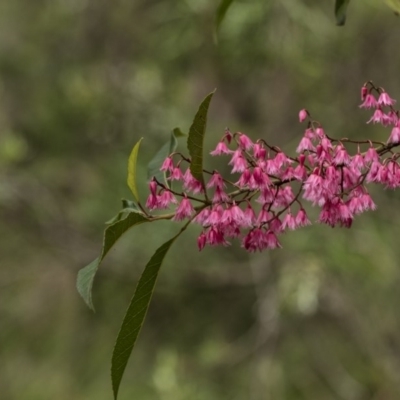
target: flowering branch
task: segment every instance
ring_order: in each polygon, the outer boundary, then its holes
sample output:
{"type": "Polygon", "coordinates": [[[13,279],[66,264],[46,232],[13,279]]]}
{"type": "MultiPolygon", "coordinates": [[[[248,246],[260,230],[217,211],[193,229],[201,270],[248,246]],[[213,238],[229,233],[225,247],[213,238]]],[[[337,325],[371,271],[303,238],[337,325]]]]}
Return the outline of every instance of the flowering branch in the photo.
{"type": "Polygon", "coordinates": [[[254,142],[242,132],[232,133],[227,129],[211,155],[231,157],[228,164],[237,180],[226,179],[217,171],[202,171],[210,176],[205,186],[192,176],[190,169],[190,159],[177,153],[172,154],[165,159],[161,167],[169,182],[176,182],[182,187],[182,192],[173,190],[154,178],[150,183],[150,193],[146,205],[150,211],[170,208],[173,204],[177,205],[172,220],[179,221],[192,217],[196,211],[191,201],[203,203],[193,221],[202,227],[198,240],[198,247],[200,251],[207,245],[230,245],[229,239],[239,238],[243,248],[250,252],[281,247],[278,237],[287,230],[293,230],[311,224],[305,209],[304,200],[320,208],[318,222],[332,226],[351,227],[355,215],[377,208],[368,191],[366,184],[374,183],[381,184],[388,188],[400,187],[400,166],[398,162],[399,154],[392,151],[400,142],[400,126],[399,111],[394,109],[395,101],[381,88],[368,81],[361,89],[362,108],[375,110],[367,123],[376,123],[392,128],[387,143],[370,140],[336,139],[326,134],[320,123],[312,119],[310,113],[304,109],[299,112],[299,122],[307,122],[307,127],[296,151],[298,155],[292,158],[276,146],[270,146],[263,138],[254,142]],[[354,155],[346,148],[347,144],[357,144],[357,151],[354,155]],[[181,160],[189,162],[189,168],[183,170],[181,160]],[[212,198],[207,196],[206,190],[212,191],[212,198]],[[181,157],[178,162],[173,162],[176,155],[181,157]],[[361,146],[367,146],[364,152],[360,151],[361,146]],[[203,195],[201,200],[194,195],[203,195]],[[296,196],[293,192],[298,187],[296,196]]]}

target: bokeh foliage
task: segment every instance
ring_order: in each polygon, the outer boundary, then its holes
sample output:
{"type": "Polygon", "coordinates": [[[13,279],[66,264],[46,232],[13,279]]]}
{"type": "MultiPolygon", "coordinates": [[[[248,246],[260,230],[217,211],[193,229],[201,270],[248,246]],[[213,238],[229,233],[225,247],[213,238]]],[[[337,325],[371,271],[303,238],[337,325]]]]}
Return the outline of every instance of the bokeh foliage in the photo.
{"type": "MultiPolygon", "coordinates": [[[[114,340],[142,269],[156,248],[179,230],[179,225],[165,222],[135,228],[111,251],[98,273],[94,292],[97,314],[90,313],[75,291],[76,272],[99,254],[103,222],[118,212],[121,198],[132,198],[126,183],[127,159],[134,143],[143,136],[138,174],[140,194],[146,193],[146,166],[158,149],[170,138],[171,129],[178,125],[187,133],[197,106],[207,93],[217,87],[209,114],[205,148],[211,149],[227,127],[245,132],[254,139],[262,137],[289,151],[293,150],[303,131],[297,122],[297,111],[306,106],[332,136],[371,137],[385,140],[389,132],[365,124],[368,114],[358,109],[360,85],[370,78],[399,100],[400,21],[380,0],[353,1],[345,27],[336,27],[332,3],[315,0],[235,0],[219,30],[218,45],[213,40],[216,3],[211,0],[101,0],[37,1],[17,0],[2,3],[0,17],[0,216],[0,267],[1,303],[0,391],[2,400],[111,399],[109,366],[114,340]]],[[[399,193],[375,192],[378,210],[357,219],[351,231],[315,226],[285,236],[283,250],[248,256],[237,245],[227,249],[209,249],[197,254],[194,226],[172,247],[161,272],[150,310],[120,391],[120,399],[238,399],[331,400],[398,399],[400,395],[399,365],[400,361],[400,298],[399,193]]],[[[206,155],[204,163],[215,162],[206,155]]]]}

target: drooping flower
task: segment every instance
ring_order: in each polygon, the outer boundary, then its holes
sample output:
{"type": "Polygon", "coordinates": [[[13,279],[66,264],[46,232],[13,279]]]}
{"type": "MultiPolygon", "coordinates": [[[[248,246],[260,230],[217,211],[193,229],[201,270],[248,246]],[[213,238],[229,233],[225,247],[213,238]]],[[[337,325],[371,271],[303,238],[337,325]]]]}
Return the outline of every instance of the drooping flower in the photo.
{"type": "Polygon", "coordinates": [[[180,221],[193,215],[194,211],[193,207],[190,201],[187,197],[184,197],[178,207],[173,218],[174,221],[180,221]]]}

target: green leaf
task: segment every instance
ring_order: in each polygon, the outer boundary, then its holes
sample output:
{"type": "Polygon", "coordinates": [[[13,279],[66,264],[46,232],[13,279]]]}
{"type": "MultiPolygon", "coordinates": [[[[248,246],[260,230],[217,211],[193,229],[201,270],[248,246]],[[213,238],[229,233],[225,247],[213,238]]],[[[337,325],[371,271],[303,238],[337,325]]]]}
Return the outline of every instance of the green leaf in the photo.
{"type": "Polygon", "coordinates": [[[138,200],[139,202],[139,196],[136,183],[137,160],[140,144],[143,139],[142,137],[136,144],[133,148],[128,161],[128,176],[127,181],[128,185],[132,192],[137,202],[138,200]]]}
{"type": "Polygon", "coordinates": [[[109,220],[104,223],[107,225],[111,225],[127,216],[127,214],[131,212],[138,213],[142,213],[142,211],[139,207],[136,202],[130,200],[124,199],[122,199],[122,209],[118,212],[119,213],[109,220]]]}
{"type": "Polygon", "coordinates": [[[215,33],[217,33],[221,24],[224,19],[227,12],[229,8],[232,4],[234,0],[221,0],[218,7],[216,12],[215,23],[215,33]]]}
{"type": "Polygon", "coordinates": [[[121,380],[132,351],[144,321],[153,292],[160,268],[165,257],[169,249],[181,232],[158,248],[146,266],[139,281],[132,299],[126,313],[117,338],[112,357],[111,376],[114,395],[114,399],[117,399],[118,392],[121,380]]]}
{"type": "Polygon", "coordinates": [[[178,128],[174,128],[171,134],[170,140],[161,147],[161,148],[149,163],[148,166],[148,179],[152,179],[154,177],[160,182],[161,182],[168,186],[168,183],[164,172],[160,171],[160,169],[164,161],[169,155],[175,151],[178,145],[178,140],[176,138],[186,136],[188,135],[184,133],[178,128]]]}
{"type": "Polygon", "coordinates": [[[385,0],[387,5],[394,11],[396,15],[400,15],[400,0],[385,0]]]}
{"type": "Polygon", "coordinates": [[[346,18],[346,13],[350,0],[336,0],[335,5],[335,11],[336,23],[338,26],[342,26],[345,24],[346,18]]]}
{"type": "Polygon", "coordinates": [[[90,309],[94,310],[92,299],[92,289],[94,278],[100,264],[109,251],[117,241],[126,231],[135,226],[145,222],[151,221],[141,214],[132,211],[126,218],[111,225],[105,229],[103,243],[103,248],[100,256],[78,272],[77,283],[77,289],[83,299],[90,309]]]}
{"type": "Polygon", "coordinates": [[[207,95],[201,104],[196,114],[192,124],[189,130],[189,134],[187,144],[188,149],[191,159],[190,171],[194,178],[201,182],[204,187],[203,166],[203,146],[205,133],[206,129],[208,109],[212,98],[216,90],[207,95]]]}

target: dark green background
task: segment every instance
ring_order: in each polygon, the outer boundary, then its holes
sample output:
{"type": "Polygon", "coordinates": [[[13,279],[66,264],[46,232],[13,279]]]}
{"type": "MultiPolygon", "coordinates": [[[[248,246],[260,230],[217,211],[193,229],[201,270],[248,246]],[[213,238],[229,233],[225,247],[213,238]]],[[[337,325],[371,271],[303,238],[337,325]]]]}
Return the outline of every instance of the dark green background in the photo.
{"type": "MultiPolygon", "coordinates": [[[[392,96],[400,100],[400,20],[379,0],[352,1],[346,27],[335,27],[333,1],[307,0],[237,0],[230,9],[220,31],[218,47],[213,40],[214,0],[12,0],[0,3],[0,392],[1,400],[95,400],[112,399],[109,371],[114,339],[142,269],[156,248],[179,230],[179,224],[163,222],[133,229],[110,253],[96,277],[94,292],[96,315],[89,312],[74,288],[77,271],[97,256],[101,246],[103,223],[119,211],[121,197],[131,198],[126,183],[127,158],[135,142],[143,136],[140,158],[139,190],[146,197],[146,165],[176,125],[187,131],[200,101],[217,86],[211,106],[206,145],[207,153],[215,146],[226,126],[247,133],[252,139],[263,138],[291,152],[300,140],[304,127],[297,122],[297,111],[305,106],[332,136],[386,140],[390,130],[364,124],[371,114],[358,108],[360,86],[369,79],[386,88],[392,96]]],[[[351,231],[316,225],[282,237],[283,250],[247,255],[237,244],[230,248],[196,250],[197,227],[193,227],[175,244],[162,269],[148,317],[124,377],[119,399],[159,400],[337,400],[396,400],[400,398],[400,194],[377,187],[371,189],[379,210],[357,218],[351,231]]],[[[207,155],[204,162],[215,162],[207,155]]]]}

